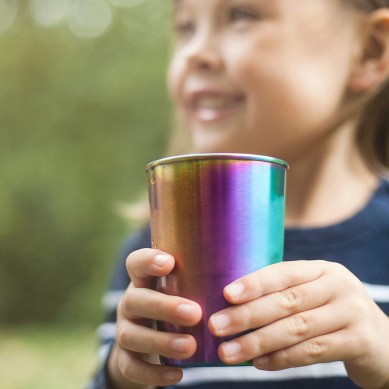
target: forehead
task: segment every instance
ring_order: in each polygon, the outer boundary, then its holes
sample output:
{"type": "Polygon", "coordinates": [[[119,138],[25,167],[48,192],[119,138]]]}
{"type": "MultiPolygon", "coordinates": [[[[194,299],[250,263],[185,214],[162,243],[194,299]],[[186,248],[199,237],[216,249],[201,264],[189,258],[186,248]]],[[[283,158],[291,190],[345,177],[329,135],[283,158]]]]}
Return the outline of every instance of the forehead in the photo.
{"type": "MultiPolygon", "coordinates": [[[[283,2],[285,0],[172,0],[173,10],[181,8],[181,6],[201,6],[199,7],[207,6],[211,8],[216,9],[229,6],[232,4],[242,5],[247,4],[262,6],[260,5],[269,5],[276,6],[279,2],[283,2]]],[[[287,0],[287,3],[290,3],[291,0],[287,0]]],[[[311,0],[302,0],[305,1],[313,1],[311,0]]],[[[293,0],[294,2],[300,0],[293,0]]],[[[320,1],[316,0],[314,1],[320,1]]]]}
{"type": "MultiPolygon", "coordinates": [[[[279,26],[281,30],[285,31],[289,30],[300,31],[305,40],[311,40],[309,37],[321,39],[332,32],[338,32],[342,27],[346,29],[354,27],[354,12],[350,12],[354,8],[349,6],[350,2],[354,3],[361,0],[172,0],[173,10],[174,15],[179,19],[182,14],[184,18],[193,18],[211,23],[225,19],[225,15],[228,15],[232,8],[239,7],[248,7],[260,15],[260,20],[279,26]]],[[[269,24],[262,23],[261,26],[269,26],[269,24]]]]}
{"type": "Polygon", "coordinates": [[[271,9],[277,11],[278,14],[283,15],[293,15],[297,16],[306,13],[311,13],[315,10],[320,10],[320,12],[329,9],[339,9],[338,5],[343,5],[347,2],[364,1],[362,0],[172,0],[173,11],[177,11],[183,8],[193,10],[198,9],[202,11],[201,13],[207,13],[212,10],[217,12],[220,9],[227,8],[231,6],[250,6],[259,7],[258,10],[267,10],[271,9]]]}
{"type": "Polygon", "coordinates": [[[260,6],[273,7],[282,10],[290,10],[294,13],[301,11],[305,9],[309,9],[316,3],[322,3],[331,4],[332,7],[336,5],[345,5],[345,3],[362,3],[371,2],[375,0],[172,0],[173,9],[178,8],[183,5],[200,6],[209,6],[213,8],[217,8],[231,5],[229,4],[243,5],[248,4],[260,6]]]}

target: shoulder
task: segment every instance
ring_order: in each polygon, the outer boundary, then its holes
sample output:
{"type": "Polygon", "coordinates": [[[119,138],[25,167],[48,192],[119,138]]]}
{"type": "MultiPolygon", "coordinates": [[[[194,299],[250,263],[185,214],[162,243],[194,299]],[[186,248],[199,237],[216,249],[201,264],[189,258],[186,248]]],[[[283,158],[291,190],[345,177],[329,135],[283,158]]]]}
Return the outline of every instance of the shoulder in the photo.
{"type": "Polygon", "coordinates": [[[129,236],[125,241],[122,248],[121,258],[124,259],[133,251],[143,248],[147,248],[151,247],[151,239],[150,228],[148,224],[129,236]]]}
{"type": "Polygon", "coordinates": [[[389,196],[389,177],[385,178],[382,179],[383,192],[386,193],[387,196],[389,196]]]}
{"type": "Polygon", "coordinates": [[[124,290],[128,285],[130,281],[126,269],[126,260],[129,254],[132,252],[142,248],[147,248],[151,246],[150,230],[149,225],[145,225],[145,226],[129,236],[125,241],[122,247],[116,267],[111,280],[110,287],[111,290],[124,290]]]}
{"type": "Polygon", "coordinates": [[[383,179],[382,179],[378,190],[377,190],[375,195],[373,199],[373,202],[379,207],[381,211],[385,211],[389,212],[389,179],[385,178],[383,179]]]}

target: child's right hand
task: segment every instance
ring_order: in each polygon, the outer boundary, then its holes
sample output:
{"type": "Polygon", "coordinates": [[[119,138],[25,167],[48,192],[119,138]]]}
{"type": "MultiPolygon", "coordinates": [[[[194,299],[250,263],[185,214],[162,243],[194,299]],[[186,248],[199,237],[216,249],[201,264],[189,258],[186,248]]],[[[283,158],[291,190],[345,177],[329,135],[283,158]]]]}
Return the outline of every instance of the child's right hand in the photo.
{"type": "Polygon", "coordinates": [[[182,369],[161,365],[159,361],[159,355],[177,359],[185,359],[190,357],[195,353],[197,345],[195,339],[190,335],[166,333],[151,328],[154,320],[165,321],[180,326],[193,326],[200,321],[202,314],[200,306],[194,302],[180,297],[166,295],[151,289],[155,282],[155,278],[169,274],[174,267],[175,262],[172,256],[155,249],[141,249],[130,254],[127,259],[126,266],[131,282],[120,302],[117,311],[116,342],[108,363],[108,369],[111,380],[115,388],[145,388],[149,386],[163,386],[175,384],[182,379],[182,369]]]}

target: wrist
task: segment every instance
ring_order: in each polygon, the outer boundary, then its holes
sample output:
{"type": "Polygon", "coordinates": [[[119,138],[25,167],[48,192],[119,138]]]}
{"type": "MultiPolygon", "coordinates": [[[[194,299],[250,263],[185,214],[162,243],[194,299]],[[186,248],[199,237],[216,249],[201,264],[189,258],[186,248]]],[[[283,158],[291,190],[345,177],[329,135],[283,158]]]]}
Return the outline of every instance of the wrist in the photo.
{"type": "Polygon", "coordinates": [[[371,332],[374,339],[372,347],[367,347],[364,349],[371,350],[360,357],[350,362],[345,364],[347,370],[351,379],[363,389],[389,389],[389,355],[387,351],[389,348],[389,317],[382,311],[378,307],[376,321],[377,325],[376,330],[371,332]]]}

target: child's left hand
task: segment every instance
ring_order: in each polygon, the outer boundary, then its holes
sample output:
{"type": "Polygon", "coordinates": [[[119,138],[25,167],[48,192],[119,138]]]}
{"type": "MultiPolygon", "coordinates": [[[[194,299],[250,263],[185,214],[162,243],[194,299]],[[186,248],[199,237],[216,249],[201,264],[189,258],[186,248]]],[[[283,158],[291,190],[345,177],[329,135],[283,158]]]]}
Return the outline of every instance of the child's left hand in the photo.
{"type": "Polygon", "coordinates": [[[350,377],[356,384],[366,388],[387,388],[389,384],[389,319],[368,295],[362,283],[346,268],[336,263],[321,261],[291,261],[268,266],[244,277],[227,286],[224,291],[225,298],[234,305],[211,316],[208,326],[215,336],[236,335],[251,328],[253,331],[223,344],[219,347],[219,356],[225,363],[234,364],[252,360],[255,367],[264,370],[276,370],[331,361],[343,361],[350,377]]]}

